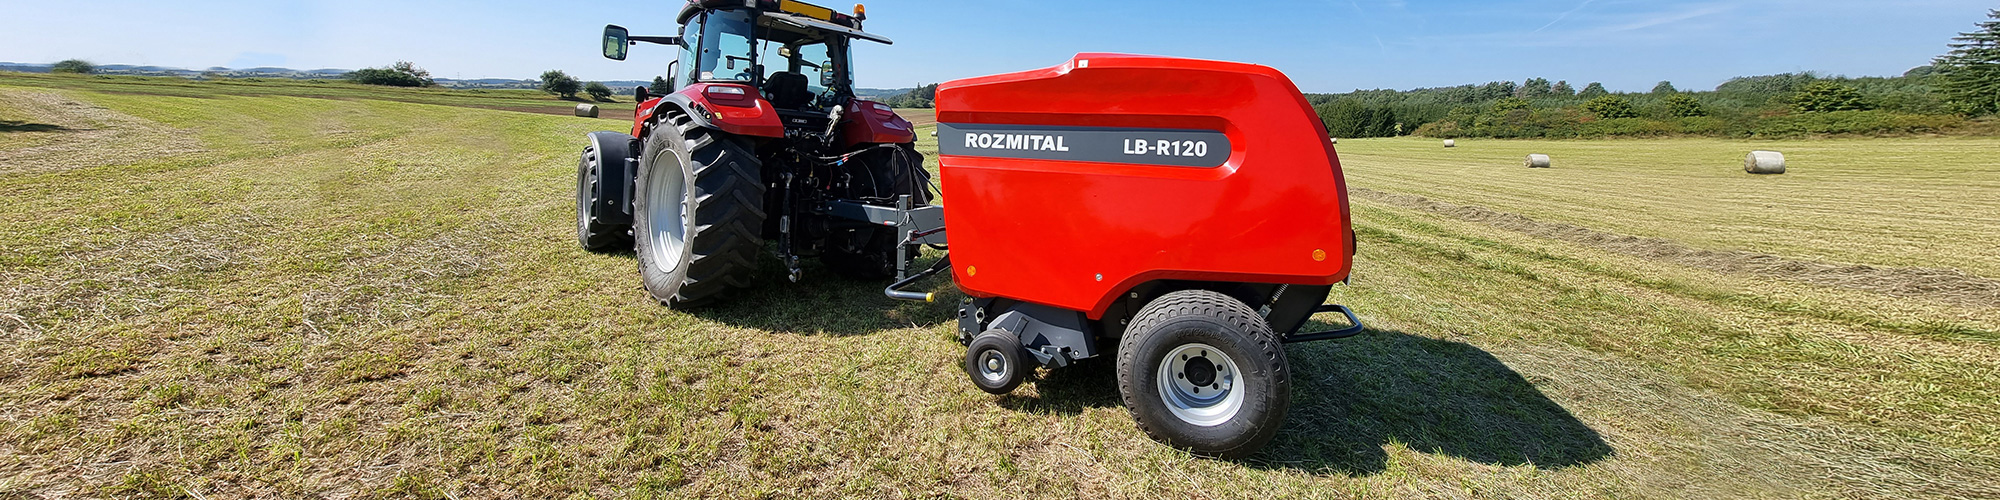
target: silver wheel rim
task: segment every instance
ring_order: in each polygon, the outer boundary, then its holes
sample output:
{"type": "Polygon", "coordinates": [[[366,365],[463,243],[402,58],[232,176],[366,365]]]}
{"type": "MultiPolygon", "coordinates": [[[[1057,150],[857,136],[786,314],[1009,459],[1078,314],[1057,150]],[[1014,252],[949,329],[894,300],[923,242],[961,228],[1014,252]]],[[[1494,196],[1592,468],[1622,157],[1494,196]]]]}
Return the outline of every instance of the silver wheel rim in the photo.
{"type": "Polygon", "coordinates": [[[1167,408],[1174,416],[1187,423],[1205,427],[1221,425],[1232,419],[1243,408],[1245,391],[1238,366],[1227,354],[1207,344],[1190,343],[1176,347],[1160,360],[1156,373],[1156,386],[1167,408]]]}
{"type": "Polygon", "coordinates": [[[647,189],[648,231],[650,242],[649,247],[653,264],[660,272],[671,273],[677,269],[685,246],[688,218],[682,201],[687,181],[679,158],[671,152],[662,152],[653,158],[647,189]]]}
{"type": "Polygon", "coordinates": [[[989,349],[981,352],[976,361],[978,374],[984,381],[996,386],[1005,381],[1007,377],[1007,364],[1003,355],[997,351],[989,349]]]}

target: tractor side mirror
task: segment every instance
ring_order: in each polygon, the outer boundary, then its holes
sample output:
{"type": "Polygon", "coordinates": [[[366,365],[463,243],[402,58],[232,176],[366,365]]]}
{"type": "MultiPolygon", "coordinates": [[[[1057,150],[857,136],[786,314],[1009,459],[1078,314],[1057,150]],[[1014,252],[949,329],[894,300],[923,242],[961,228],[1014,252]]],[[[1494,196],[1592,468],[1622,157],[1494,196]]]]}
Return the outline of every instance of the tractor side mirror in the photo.
{"type": "Polygon", "coordinates": [[[648,100],[650,96],[648,88],[644,86],[638,86],[635,90],[635,96],[636,102],[642,103],[648,100]]]}
{"type": "Polygon", "coordinates": [[[604,30],[603,41],[603,54],[605,58],[622,61],[626,59],[628,49],[630,45],[629,32],[626,28],[615,25],[607,25],[604,30]]]}

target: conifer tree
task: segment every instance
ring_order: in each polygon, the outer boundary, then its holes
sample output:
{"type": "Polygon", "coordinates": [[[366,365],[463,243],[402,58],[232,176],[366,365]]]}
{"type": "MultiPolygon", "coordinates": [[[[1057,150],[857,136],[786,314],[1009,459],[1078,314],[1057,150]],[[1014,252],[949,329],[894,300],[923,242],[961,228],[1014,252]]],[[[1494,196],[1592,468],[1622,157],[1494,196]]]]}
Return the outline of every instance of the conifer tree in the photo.
{"type": "Polygon", "coordinates": [[[2000,113],[2000,10],[1989,11],[1989,20],[1978,23],[1979,30],[1960,34],[1949,46],[1952,50],[1934,61],[1938,88],[1965,114],[1980,115],[2000,113]]]}

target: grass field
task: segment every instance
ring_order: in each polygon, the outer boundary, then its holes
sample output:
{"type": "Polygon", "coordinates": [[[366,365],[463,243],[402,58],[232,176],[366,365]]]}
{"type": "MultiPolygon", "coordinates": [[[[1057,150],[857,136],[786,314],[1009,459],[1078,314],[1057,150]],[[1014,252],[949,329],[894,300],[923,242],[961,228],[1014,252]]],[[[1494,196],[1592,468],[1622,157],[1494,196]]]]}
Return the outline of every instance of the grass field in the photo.
{"type": "Polygon", "coordinates": [[[880,283],[842,282],[809,265],[804,283],[787,285],[773,260],[763,287],[722,307],[679,313],[646,300],[629,255],[595,255],[575,248],[572,213],[575,155],[585,131],[622,128],[619,121],[562,116],[570,103],[533,96],[344,87],[318,95],[283,85],[0,75],[0,308],[0,497],[1027,497],[1200,498],[1995,498],[2000,486],[2000,310],[1989,297],[2000,274],[2000,180],[1994,139],[1904,139],[1779,142],[1661,141],[1549,142],[1467,141],[1448,151],[1425,139],[1341,141],[1361,243],[1354,282],[1330,300],[1355,306],[1375,329],[1354,339],[1288,347],[1296,376],[1291,420],[1270,449],[1243,463],[1198,459],[1149,442],[1123,412],[1106,362],[1050,374],[1003,398],[977,392],[958,370],[949,304],[896,303],[880,296],[880,283]],[[1740,173],[1741,156],[1753,147],[1787,151],[1792,173],[1758,178],[1740,173]],[[1530,151],[1554,155],[1556,169],[1527,171],[1518,158],[1530,151]]]}

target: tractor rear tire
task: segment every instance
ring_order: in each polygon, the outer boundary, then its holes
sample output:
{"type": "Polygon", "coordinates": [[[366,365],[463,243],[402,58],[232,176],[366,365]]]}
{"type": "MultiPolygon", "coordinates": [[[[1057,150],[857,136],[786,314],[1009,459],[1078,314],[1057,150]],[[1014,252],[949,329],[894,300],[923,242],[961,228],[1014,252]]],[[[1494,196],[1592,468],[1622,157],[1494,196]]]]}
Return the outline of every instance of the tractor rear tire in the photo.
{"type": "Polygon", "coordinates": [[[637,260],[646,289],[653,298],[670,307],[695,307],[712,302],[733,290],[749,287],[763,243],[759,230],[766,219],[760,163],[743,139],[698,126],[686,115],[671,115],[646,138],[637,178],[633,207],[637,260]]]}
{"type": "Polygon", "coordinates": [[[1150,302],[1134,317],[1118,348],[1118,379],[1122,399],[1140,428],[1155,440],[1205,456],[1234,459],[1250,455],[1274,438],[1285,420],[1290,398],[1289,374],[1281,342],[1255,310],[1235,298],[1205,289],[1172,292],[1150,302]]]}
{"type": "Polygon", "coordinates": [[[617,181],[603,178],[602,155],[594,145],[584,148],[578,168],[577,209],[577,236],[580,246],[591,252],[608,252],[631,248],[631,225],[606,222],[610,211],[621,210],[615,204],[607,203],[600,193],[606,193],[605,184],[617,181]]]}
{"type": "MultiPolygon", "coordinates": [[[[855,157],[853,161],[865,169],[855,175],[863,184],[851,195],[892,200],[900,195],[911,195],[914,207],[931,203],[930,175],[923,167],[924,157],[910,144],[897,144],[892,146],[884,146],[855,157]]],[[[883,280],[894,276],[898,232],[896,228],[876,226],[841,230],[830,236],[820,259],[831,271],[845,278],[869,281],[883,280]]]]}

